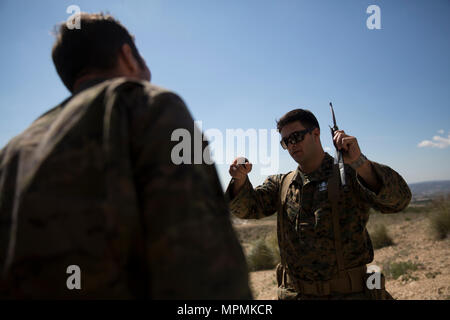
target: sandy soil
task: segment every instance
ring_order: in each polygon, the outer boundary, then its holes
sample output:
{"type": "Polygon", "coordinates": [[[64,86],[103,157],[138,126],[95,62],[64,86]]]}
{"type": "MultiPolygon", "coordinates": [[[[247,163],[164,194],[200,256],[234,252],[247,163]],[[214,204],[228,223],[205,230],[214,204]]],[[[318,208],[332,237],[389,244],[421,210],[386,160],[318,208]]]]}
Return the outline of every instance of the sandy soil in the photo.
{"type": "MultiPolygon", "coordinates": [[[[434,240],[430,231],[428,218],[426,213],[401,213],[387,215],[376,214],[372,215],[369,224],[369,230],[372,225],[381,223],[386,225],[389,234],[394,241],[394,245],[375,250],[375,257],[372,263],[384,270],[394,262],[411,262],[417,266],[417,270],[409,271],[396,279],[388,277],[386,283],[386,288],[395,299],[416,299],[425,300],[429,299],[450,300],[450,239],[440,240],[434,240]]],[[[263,220],[235,221],[234,225],[244,249],[248,251],[251,242],[258,238],[276,230],[276,219],[263,220]]],[[[276,299],[276,287],[275,270],[250,272],[250,283],[255,299],[276,299]]]]}

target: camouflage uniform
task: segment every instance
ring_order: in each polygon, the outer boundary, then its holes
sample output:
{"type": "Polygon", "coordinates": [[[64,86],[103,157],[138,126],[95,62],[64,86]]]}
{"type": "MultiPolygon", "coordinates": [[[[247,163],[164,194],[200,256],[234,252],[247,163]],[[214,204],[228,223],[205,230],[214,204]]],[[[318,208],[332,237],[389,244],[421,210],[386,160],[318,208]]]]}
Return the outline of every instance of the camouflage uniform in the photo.
{"type": "Polygon", "coordinates": [[[171,149],[179,142],[171,141],[171,133],[178,128],[185,128],[193,135],[194,123],[183,101],[175,94],[144,82],[117,78],[91,82],[78,92],[34,121],[30,127],[13,139],[0,152],[0,263],[1,271],[0,296],[4,298],[75,298],[234,299],[251,298],[245,258],[231,225],[227,207],[214,165],[198,164],[174,165],[171,160],[171,149]],[[66,284],[68,276],[66,272],[68,265],[78,265],[81,270],[81,290],[68,290],[66,284]]]}
{"type": "MultiPolygon", "coordinates": [[[[333,171],[333,158],[326,153],[321,166],[310,174],[303,174],[298,168],[287,191],[284,209],[285,222],[283,230],[278,219],[277,228],[279,244],[283,233],[286,245],[280,247],[280,252],[285,261],[288,278],[286,285],[279,280],[279,298],[308,298],[308,296],[298,291],[289,279],[299,280],[304,282],[327,281],[336,277],[338,271],[332,219],[332,208],[328,197],[327,182],[333,171]]],[[[400,211],[408,205],[411,195],[409,188],[401,176],[389,167],[372,162],[374,170],[382,185],[381,190],[376,194],[367,188],[364,182],[349,165],[345,165],[346,175],[349,192],[339,190],[339,222],[344,264],[346,269],[350,269],[364,266],[373,260],[374,252],[366,227],[369,217],[370,206],[383,213],[391,213],[400,211]]],[[[225,194],[231,199],[230,206],[231,212],[237,217],[245,219],[256,219],[270,216],[278,210],[280,198],[280,186],[283,174],[269,176],[262,185],[254,189],[248,179],[237,195],[232,195],[232,180],[225,194]]],[[[341,295],[342,298],[362,297],[363,293],[353,293],[348,295],[341,295]]],[[[332,298],[340,295],[330,295],[321,298],[332,298]]]]}

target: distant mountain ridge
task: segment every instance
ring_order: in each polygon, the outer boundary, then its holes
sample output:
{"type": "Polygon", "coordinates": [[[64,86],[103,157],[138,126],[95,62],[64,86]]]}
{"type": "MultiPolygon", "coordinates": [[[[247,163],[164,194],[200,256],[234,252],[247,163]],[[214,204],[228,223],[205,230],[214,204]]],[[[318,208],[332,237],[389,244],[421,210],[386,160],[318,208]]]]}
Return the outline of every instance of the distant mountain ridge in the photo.
{"type": "Polygon", "coordinates": [[[431,181],[415,183],[409,184],[410,189],[414,198],[427,198],[450,193],[450,180],[439,180],[437,181],[431,181]]]}

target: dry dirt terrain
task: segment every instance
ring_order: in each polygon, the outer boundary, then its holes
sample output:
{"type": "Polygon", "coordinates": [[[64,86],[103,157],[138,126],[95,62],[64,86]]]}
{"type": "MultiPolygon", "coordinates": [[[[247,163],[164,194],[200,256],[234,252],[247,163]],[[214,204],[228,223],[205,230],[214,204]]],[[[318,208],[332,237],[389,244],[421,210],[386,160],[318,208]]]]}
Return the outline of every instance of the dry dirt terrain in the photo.
{"type": "MultiPolygon", "coordinates": [[[[415,267],[405,272],[400,271],[400,275],[395,280],[392,275],[388,275],[386,282],[386,288],[394,298],[404,300],[418,299],[423,300],[432,299],[450,300],[450,240],[448,236],[443,240],[434,240],[430,228],[428,214],[423,212],[401,212],[403,213],[384,215],[377,213],[371,215],[368,226],[369,232],[375,224],[384,224],[394,243],[393,245],[375,250],[375,257],[372,263],[380,267],[385,275],[394,264],[405,263],[415,267]]],[[[247,255],[254,241],[276,231],[276,219],[267,219],[261,220],[234,220],[234,227],[247,255]]],[[[276,299],[276,290],[275,269],[250,272],[250,283],[255,299],[276,299]]]]}

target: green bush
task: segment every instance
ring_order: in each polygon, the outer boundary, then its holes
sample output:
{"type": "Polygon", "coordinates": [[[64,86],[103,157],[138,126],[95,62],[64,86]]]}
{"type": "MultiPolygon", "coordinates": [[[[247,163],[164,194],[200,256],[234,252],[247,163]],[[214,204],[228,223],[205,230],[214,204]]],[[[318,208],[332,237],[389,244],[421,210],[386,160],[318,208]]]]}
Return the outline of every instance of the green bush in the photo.
{"type": "Polygon", "coordinates": [[[431,231],[435,239],[440,240],[445,239],[450,233],[450,201],[448,197],[447,198],[443,198],[433,201],[433,212],[429,216],[431,231]]]}
{"type": "Polygon", "coordinates": [[[249,271],[256,271],[270,269],[274,267],[275,263],[272,250],[268,247],[264,239],[261,238],[255,241],[247,256],[247,262],[249,271]]]}
{"type": "Polygon", "coordinates": [[[280,256],[277,236],[276,232],[272,232],[265,238],[261,238],[253,242],[249,251],[247,255],[247,262],[249,271],[257,271],[262,270],[273,269],[280,261],[280,256]]]}
{"type": "Polygon", "coordinates": [[[414,280],[418,280],[414,277],[410,276],[409,272],[412,271],[416,271],[420,265],[416,263],[409,261],[406,262],[394,262],[386,266],[385,266],[384,270],[386,275],[391,278],[396,279],[400,277],[401,276],[405,276],[402,278],[406,279],[410,278],[414,280]]]}
{"type": "Polygon", "coordinates": [[[384,224],[376,224],[371,231],[369,231],[370,236],[374,249],[378,249],[389,246],[393,245],[394,243],[392,239],[387,232],[387,230],[384,224]]]}

